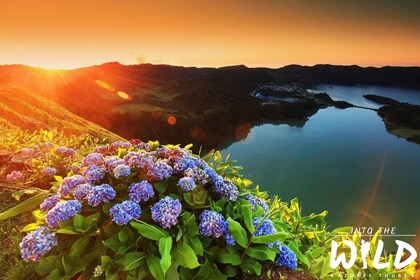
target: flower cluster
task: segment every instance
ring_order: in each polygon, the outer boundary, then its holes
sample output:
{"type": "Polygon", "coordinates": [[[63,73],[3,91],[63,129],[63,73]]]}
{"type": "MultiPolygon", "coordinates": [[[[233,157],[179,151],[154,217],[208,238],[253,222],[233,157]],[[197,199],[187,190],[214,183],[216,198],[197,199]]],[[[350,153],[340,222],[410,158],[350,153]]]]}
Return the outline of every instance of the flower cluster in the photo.
{"type": "Polygon", "coordinates": [[[66,196],[70,194],[78,185],[83,184],[85,183],[85,179],[83,176],[79,175],[72,175],[74,176],[67,177],[63,179],[58,190],[58,194],[59,194],[62,196],[66,196]]]}
{"type": "Polygon", "coordinates": [[[129,199],[134,202],[138,203],[142,201],[146,202],[147,201],[154,196],[154,191],[153,187],[148,181],[144,180],[139,183],[134,183],[130,185],[129,190],[129,199]]]}
{"type": "Polygon", "coordinates": [[[101,185],[95,186],[91,188],[90,189],[87,194],[86,197],[88,204],[94,207],[98,206],[101,203],[106,203],[110,202],[110,200],[114,199],[116,194],[115,190],[108,184],[103,184],[101,185]]]}
{"type": "Polygon", "coordinates": [[[218,196],[226,198],[229,201],[236,201],[239,195],[239,191],[237,187],[231,182],[226,180],[222,181],[219,181],[215,183],[214,191],[218,196]]]}
{"type": "Polygon", "coordinates": [[[189,177],[183,177],[178,181],[178,185],[183,191],[187,192],[191,191],[196,187],[194,178],[189,177]]]}
{"type": "Polygon", "coordinates": [[[21,253],[23,260],[35,262],[40,260],[42,256],[49,252],[56,244],[57,246],[57,240],[55,232],[50,232],[47,227],[40,227],[35,230],[31,232],[23,238],[21,243],[19,244],[20,246],[21,253]]]}
{"type": "Polygon", "coordinates": [[[103,155],[99,153],[93,153],[89,154],[83,159],[82,164],[84,166],[95,165],[100,166],[104,163],[104,159],[105,160],[103,155]]]}
{"type": "Polygon", "coordinates": [[[82,205],[79,201],[75,200],[69,200],[67,201],[59,202],[46,214],[45,219],[49,227],[53,228],[57,227],[59,222],[67,221],[68,220],[73,217],[81,211],[82,205]]]}
{"type": "Polygon", "coordinates": [[[44,200],[40,205],[40,209],[43,211],[47,211],[51,209],[56,206],[56,204],[60,201],[61,197],[60,195],[53,195],[55,196],[51,196],[44,200]]]}
{"type": "Polygon", "coordinates": [[[213,237],[217,238],[221,236],[224,236],[227,244],[230,246],[236,245],[236,242],[229,230],[229,222],[225,220],[222,214],[212,210],[205,210],[200,214],[199,219],[200,221],[198,226],[200,234],[204,236],[213,237]]]}
{"type": "Polygon", "coordinates": [[[258,205],[262,207],[264,211],[263,216],[269,209],[269,208],[266,202],[265,203],[262,199],[251,194],[248,194],[244,199],[249,201],[252,207],[252,210],[255,211],[256,211],[257,205],[258,205]]]}
{"type": "Polygon", "coordinates": [[[86,184],[81,184],[76,187],[73,193],[74,198],[80,201],[81,201],[86,197],[89,192],[93,187],[93,185],[89,183],[84,183],[86,184]]]}
{"type": "Polygon", "coordinates": [[[60,147],[56,149],[55,152],[58,156],[65,157],[71,157],[75,155],[76,153],[76,151],[74,149],[70,148],[62,147],[60,147]]]}
{"type": "Polygon", "coordinates": [[[164,160],[160,160],[160,161],[150,164],[147,169],[147,175],[157,181],[161,181],[166,179],[170,177],[172,175],[173,171],[172,167],[164,160]]]}
{"type": "Polygon", "coordinates": [[[57,173],[57,169],[54,167],[44,167],[41,172],[46,176],[52,176],[56,174],[57,173]]]}
{"type": "Polygon", "coordinates": [[[159,201],[151,207],[151,216],[154,221],[158,223],[164,228],[169,228],[178,223],[177,217],[181,214],[182,206],[178,199],[174,199],[168,196],[166,196],[159,201]]]}
{"type": "Polygon", "coordinates": [[[297,261],[297,257],[295,253],[288,247],[283,245],[284,246],[280,245],[277,246],[280,252],[277,255],[275,262],[276,265],[286,267],[292,270],[296,270],[298,262],[297,261]]]}
{"type": "Polygon", "coordinates": [[[95,165],[89,165],[84,172],[83,175],[84,176],[86,181],[93,184],[94,183],[96,183],[100,181],[105,177],[105,172],[107,171],[103,168],[95,165]]]}
{"type": "Polygon", "coordinates": [[[124,201],[124,202],[116,204],[110,209],[110,214],[112,218],[112,221],[119,225],[124,225],[128,223],[130,221],[135,218],[135,219],[139,218],[141,214],[141,210],[140,205],[132,201],[124,201]]]}
{"type": "Polygon", "coordinates": [[[23,176],[22,172],[20,171],[12,171],[10,174],[6,175],[6,179],[9,181],[13,182],[17,182],[22,181],[24,177],[23,176]]]}
{"type": "Polygon", "coordinates": [[[129,176],[131,173],[131,168],[128,166],[124,164],[119,164],[121,165],[116,166],[113,170],[114,175],[116,178],[125,177],[129,176]]]}

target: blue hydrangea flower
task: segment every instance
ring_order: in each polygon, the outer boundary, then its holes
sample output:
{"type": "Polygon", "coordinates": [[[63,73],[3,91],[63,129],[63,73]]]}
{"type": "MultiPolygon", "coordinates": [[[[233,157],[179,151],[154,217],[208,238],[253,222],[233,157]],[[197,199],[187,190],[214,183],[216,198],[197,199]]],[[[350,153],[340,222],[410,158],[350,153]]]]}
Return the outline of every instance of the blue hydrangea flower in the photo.
{"type": "Polygon", "coordinates": [[[85,184],[78,185],[75,189],[73,193],[74,198],[78,200],[78,201],[82,201],[86,196],[88,193],[93,187],[93,185],[89,183],[85,183],[85,184]]]}
{"type": "Polygon", "coordinates": [[[210,180],[214,183],[222,182],[223,181],[223,177],[217,174],[215,170],[209,167],[206,167],[204,170],[204,171],[208,176],[210,180]]]}
{"type": "Polygon", "coordinates": [[[55,195],[47,198],[40,204],[40,208],[42,211],[46,211],[51,209],[60,201],[61,197],[60,195],[55,195]]]}
{"type": "Polygon", "coordinates": [[[183,191],[187,192],[191,191],[196,187],[195,180],[193,178],[189,177],[183,177],[178,181],[178,185],[183,191]]]}
{"type": "Polygon", "coordinates": [[[269,207],[266,202],[265,203],[262,199],[251,194],[248,194],[244,199],[249,201],[252,207],[252,211],[256,211],[256,209],[257,205],[261,206],[264,210],[264,214],[263,215],[269,210],[269,207]]]}
{"type": "Polygon", "coordinates": [[[129,190],[129,199],[134,202],[138,203],[141,201],[148,201],[148,200],[155,195],[153,187],[148,181],[144,180],[139,183],[134,183],[130,185],[129,190]]]}
{"type": "Polygon", "coordinates": [[[225,180],[223,181],[216,182],[213,190],[218,196],[226,198],[229,201],[236,201],[239,195],[239,190],[232,182],[225,180]]]}
{"type": "Polygon", "coordinates": [[[24,177],[23,176],[22,172],[18,171],[12,171],[11,173],[6,176],[6,178],[8,181],[17,182],[22,181],[24,177]]]}
{"type": "Polygon", "coordinates": [[[46,176],[52,176],[56,174],[57,173],[57,169],[54,167],[44,167],[41,172],[46,176]]]}
{"type": "Polygon", "coordinates": [[[188,152],[184,149],[180,148],[175,148],[171,149],[164,147],[159,149],[158,148],[157,155],[158,157],[170,160],[171,162],[175,162],[181,159],[181,158],[185,158],[190,156],[188,152]]]}
{"type": "Polygon", "coordinates": [[[119,165],[127,163],[122,159],[116,156],[109,156],[104,158],[104,163],[108,171],[111,172],[115,169],[114,168],[118,166],[119,165]]]}
{"type": "Polygon", "coordinates": [[[124,164],[120,165],[116,166],[113,171],[114,175],[116,178],[125,177],[129,176],[131,173],[131,168],[128,166],[124,164]]]}
{"type": "Polygon", "coordinates": [[[82,164],[84,166],[94,165],[101,166],[104,162],[104,155],[100,153],[93,153],[89,154],[83,159],[82,164]]]}
{"type": "Polygon", "coordinates": [[[31,232],[23,238],[21,243],[19,244],[22,257],[23,261],[30,262],[28,261],[36,262],[40,260],[42,256],[49,252],[52,248],[57,245],[57,240],[55,232],[50,232],[47,227],[40,227],[35,230],[31,232]]]}
{"type": "Polygon", "coordinates": [[[232,235],[229,229],[229,221],[226,221],[225,224],[225,230],[224,235],[226,242],[228,246],[234,246],[236,243],[236,241],[232,235]]]}
{"type": "Polygon", "coordinates": [[[131,167],[135,168],[146,169],[151,165],[154,163],[154,158],[150,153],[144,152],[137,153],[133,152],[131,152],[124,157],[124,161],[131,167]]]}
{"type": "Polygon", "coordinates": [[[49,211],[45,217],[45,219],[49,227],[54,228],[58,226],[58,222],[62,222],[68,220],[73,217],[81,211],[82,205],[79,201],[75,200],[69,200],[67,201],[59,202],[49,211]]]}
{"type": "Polygon", "coordinates": [[[286,267],[292,270],[296,270],[297,268],[298,261],[295,253],[288,247],[283,245],[284,246],[281,245],[277,246],[280,252],[277,255],[275,262],[276,265],[286,267]]]}
{"type": "Polygon", "coordinates": [[[98,206],[101,203],[107,203],[111,200],[115,198],[116,194],[115,190],[108,184],[103,184],[101,185],[95,186],[89,190],[88,195],[87,193],[86,198],[88,202],[88,204],[94,207],[98,206]]]}
{"type": "Polygon", "coordinates": [[[176,161],[173,166],[175,167],[173,169],[175,174],[180,174],[186,171],[187,169],[196,167],[195,163],[197,162],[192,158],[190,157],[185,157],[187,158],[182,158],[176,161]]]}
{"type": "Polygon", "coordinates": [[[199,219],[199,231],[201,235],[206,236],[213,237],[217,238],[223,235],[226,231],[226,222],[222,214],[212,210],[205,210],[200,214],[199,219]]]}
{"type": "Polygon", "coordinates": [[[104,168],[94,165],[89,165],[83,174],[87,182],[94,184],[102,180],[105,176],[106,171],[104,168]]]}
{"type": "Polygon", "coordinates": [[[139,218],[141,214],[141,210],[140,206],[136,203],[132,201],[124,201],[124,202],[116,204],[110,209],[110,214],[114,222],[119,225],[124,225],[126,224],[133,219],[135,219],[139,218]]]}
{"type": "Polygon", "coordinates": [[[161,160],[159,161],[154,163],[148,166],[147,171],[147,175],[151,177],[157,181],[161,181],[166,179],[170,177],[171,176],[173,171],[172,167],[168,165],[168,164],[165,160],[161,160]]]}
{"type": "Polygon", "coordinates": [[[151,207],[151,216],[154,221],[158,223],[164,228],[169,228],[174,225],[178,223],[177,217],[179,216],[182,210],[182,206],[178,199],[174,199],[168,196],[166,196],[159,201],[151,207]]]}
{"type": "Polygon", "coordinates": [[[67,177],[63,179],[58,190],[58,192],[61,196],[65,196],[70,194],[78,185],[85,183],[85,179],[83,176],[79,175],[72,175],[74,176],[67,177]]]}
{"type": "Polygon", "coordinates": [[[58,156],[65,157],[70,157],[76,154],[76,151],[74,149],[70,148],[62,147],[60,147],[56,149],[55,152],[58,156]]]}
{"type": "Polygon", "coordinates": [[[264,235],[273,234],[277,232],[277,231],[274,227],[273,223],[274,222],[269,219],[268,218],[264,220],[258,228],[257,227],[263,218],[261,217],[257,217],[252,220],[252,224],[253,223],[255,228],[255,232],[254,235],[256,236],[260,236],[264,235]]]}
{"type": "Polygon", "coordinates": [[[192,167],[194,168],[189,168],[184,172],[184,176],[193,178],[193,179],[201,184],[205,184],[208,182],[209,178],[209,177],[205,171],[198,167],[192,167]]]}

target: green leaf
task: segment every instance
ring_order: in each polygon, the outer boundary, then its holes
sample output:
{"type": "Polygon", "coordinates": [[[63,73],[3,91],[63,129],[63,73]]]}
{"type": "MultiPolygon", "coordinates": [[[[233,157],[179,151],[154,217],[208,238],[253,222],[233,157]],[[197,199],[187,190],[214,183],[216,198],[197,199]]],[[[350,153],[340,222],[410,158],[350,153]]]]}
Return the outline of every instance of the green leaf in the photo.
{"type": "Polygon", "coordinates": [[[229,221],[229,230],[232,235],[236,241],[239,245],[245,248],[247,247],[248,240],[247,239],[247,235],[245,230],[240,224],[229,217],[227,220],[229,221]]]}
{"type": "Polygon", "coordinates": [[[251,257],[257,260],[263,260],[261,261],[267,260],[274,261],[275,257],[276,257],[276,253],[272,250],[266,246],[260,246],[258,247],[251,247],[247,248],[246,254],[251,257]]]}
{"type": "Polygon", "coordinates": [[[159,245],[158,243],[159,251],[161,258],[160,263],[164,274],[166,273],[171,265],[171,257],[172,241],[172,237],[168,236],[169,237],[164,237],[159,240],[159,245]]]}
{"type": "Polygon", "coordinates": [[[63,228],[64,229],[60,229],[56,231],[57,233],[71,235],[79,235],[82,233],[72,230],[73,229],[69,229],[63,228]]]}
{"type": "Polygon", "coordinates": [[[87,226],[87,222],[83,216],[78,214],[76,214],[74,218],[74,228],[77,230],[85,230],[87,226]]]}
{"type": "Polygon", "coordinates": [[[252,234],[255,232],[255,228],[253,224],[252,209],[252,207],[248,201],[247,202],[247,203],[242,205],[241,210],[243,216],[244,222],[249,232],[252,234]]]}
{"type": "Polygon", "coordinates": [[[56,268],[55,263],[57,259],[57,256],[50,256],[46,257],[42,257],[38,265],[38,269],[41,274],[45,274],[49,273],[55,269],[56,268]]]}
{"type": "Polygon", "coordinates": [[[158,280],[164,280],[165,278],[164,273],[162,269],[160,264],[160,260],[157,256],[151,255],[150,254],[147,258],[147,265],[153,277],[158,280]]]}
{"type": "Polygon", "coordinates": [[[167,189],[166,183],[164,182],[158,182],[154,184],[154,188],[160,193],[164,193],[167,189]]]}
{"type": "Polygon", "coordinates": [[[116,263],[122,266],[124,271],[129,271],[137,268],[144,264],[146,260],[146,253],[142,252],[129,252],[124,255],[116,260],[116,263]]]}
{"type": "Polygon", "coordinates": [[[173,261],[174,261],[182,266],[186,268],[193,269],[199,266],[200,265],[198,262],[197,257],[193,249],[185,243],[181,242],[178,242],[174,249],[172,251],[173,261]]]}
{"type": "Polygon", "coordinates": [[[217,257],[219,262],[226,264],[239,265],[240,265],[242,261],[240,253],[233,248],[231,247],[225,247],[220,250],[217,257]]]}
{"type": "Polygon", "coordinates": [[[35,223],[29,223],[31,224],[27,224],[21,231],[22,232],[29,232],[37,229],[40,225],[41,224],[35,223]]]}
{"type": "Polygon", "coordinates": [[[142,221],[133,221],[129,224],[134,228],[143,236],[147,238],[152,240],[159,241],[162,237],[166,237],[170,234],[165,230],[152,225],[150,225],[142,221]]]}
{"type": "Polygon", "coordinates": [[[196,255],[203,256],[204,252],[203,245],[199,237],[197,235],[192,237],[191,237],[189,241],[190,241],[189,244],[192,248],[196,254],[196,255]]]}
{"type": "Polygon", "coordinates": [[[240,266],[241,269],[244,273],[249,274],[253,274],[259,276],[261,273],[262,269],[262,265],[257,261],[251,258],[245,258],[240,266]]]}
{"type": "Polygon", "coordinates": [[[252,237],[252,241],[253,243],[262,244],[267,244],[273,242],[280,241],[280,242],[284,240],[288,237],[290,237],[290,234],[286,232],[282,231],[283,232],[279,232],[272,234],[260,236],[254,236],[252,237]]]}
{"type": "Polygon", "coordinates": [[[28,199],[9,209],[4,212],[0,213],[0,221],[3,220],[16,216],[20,214],[31,210],[38,206],[41,203],[48,197],[51,196],[48,194],[38,194],[28,199]]]}

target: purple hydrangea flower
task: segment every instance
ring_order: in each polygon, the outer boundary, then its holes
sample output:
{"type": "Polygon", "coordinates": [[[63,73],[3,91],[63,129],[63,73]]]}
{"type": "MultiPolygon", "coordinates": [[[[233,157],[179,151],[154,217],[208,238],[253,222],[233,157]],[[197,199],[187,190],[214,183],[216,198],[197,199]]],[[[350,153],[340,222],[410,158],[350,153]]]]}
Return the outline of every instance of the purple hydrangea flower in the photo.
{"type": "Polygon", "coordinates": [[[54,232],[50,232],[47,227],[40,227],[35,230],[31,232],[23,238],[21,243],[19,244],[22,257],[26,262],[33,261],[31,262],[36,262],[40,260],[42,256],[49,252],[57,243],[57,239],[54,232]]]}
{"type": "Polygon", "coordinates": [[[81,184],[76,187],[73,193],[74,198],[78,200],[79,201],[83,200],[89,192],[93,187],[94,186],[89,183],[84,183],[86,184],[81,184]]]}
{"type": "Polygon", "coordinates": [[[217,174],[215,170],[209,167],[206,167],[204,170],[204,171],[208,176],[210,180],[214,183],[222,182],[223,181],[223,177],[217,174]]]}
{"type": "Polygon", "coordinates": [[[173,225],[176,225],[178,222],[177,218],[180,214],[182,210],[182,206],[178,199],[174,199],[168,196],[166,196],[159,201],[151,207],[151,216],[154,221],[158,223],[164,228],[169,228],[173,225]]]}
{"type": "Polygon", "coordinates": [[[115,198],[116,194],[115,190],[108,184],[101,184],[103,185],[95,186],[90,189],[86,197],[88,204],[94,207],[98,206],[101,203],[107,203],[111,200],[115,198]]]}
{"type": "Polygon", "coordinates": [[[149,143],[145,143],[140,141],[140,142],[135,144],[136,148],[140,150],[150,151],[149,150],[151,149],[151,145],[149,143]]]}
{"type": "Polygon", "coordinates": [[[239,195],[239,191],[237,187],[231,182],[226,180],[215,183],[214,189],[214,192],[221,197],[225,198],[229,201],[236,201],[239,195]]]}
{"type": "Polygon", "coordinates": [[[165,147],[158,149],[157,154],[157,156],[160,158],[167,159],[171,162],[175,162],[181,159],[181,158],[185,158],[190,156],[188,152],[184,149],[180,148],[175,148],[171,149],[165,147]]]}
{"type": "Polygon", "coordinates": [[[79,175],[72,175],[74,176],[67,177],[63,179],[58,190],[58,194],[62,195],[60,196],[65,196],[70,194],[78,185],[85,183],[85,180],[83,176],[79,175]]]}
{"type": "Polygon", "coordinates": [[[264,211],[264,212],[263,216],[269,209],[269,207],[266,202],[265,203],[262,199],[251,194],[248,194],[244,199],[249,201],[252,207],[252,211],[256,211],[257,205],[258,205],[262,207],[264,211]]]}
{"type": "Polygon", "coordinates": [[[194,168],[189,168],[184,172],[184,176],[193,178],[196,181],[201,184],[206,184],[208,181],[209,177],[205,171],[197,167],[192,167],[194,168]]]}
{"type": "Polygon", "coordinates": [[[57,227],[59,222],[62,222],[68,220],[73,217],[81,211],[82,205],[79,201],[75,200],[69,200],[67,201],[59,202],[49,211],[45,217],[45,219],[49,227],[53,228],[57,227]]]}
{"type": "Polygon", "coordinates": [[[65,157],[70,157],[76,154],[76,151],[74,149],[70,148],[62,147],[60,147],[56,149],[55,152],[58,156],[65,157]]]}
{"type": "Polygon", "coordinates": [[[122,159],[116,156],[109,156],[104,158],[104,163],[108,171],[111,172],[115,169],[114,168],[118,166],[119,165],[127,163],[122,159]]]}
{"type": "Polygon", "coordinates": [[[141,214],[141,210],[140,206],[136,203],[132,201],[124,201],[124,202],[116,204],[110,209],[110,214],[114,222],[119,225],[124,225],[128,223],[130,221],[135,218],[135,219],[139,218],[141,214]]]}
{"type": "Polygon", "coordinates": [[[50,149],[54,147],[55,145],[54,143],[50,142],[44,142],[42,145],[42,147],[46,149],[50,149]]]}
{"type": "Polygon", "coordinates": [[[278,242],[277,241],[276,245],[280,252],[277,255],[275,262],[276,265],[286,267],[292,270],[296,270],[297,269],[297,265],[298,263],[296,254],[288,247],[283,245],[283,246],[278,242]]]}
{"type": "Polygon", "coordinates": [[[118,141],[111,143],[111,145],[110,146],[115,149],[121,148],[126,149],[130,148],[133,145],[130,142],[126,141],[118,141]]]}
{"type": "Polygon", "coordinates": [[[103,168],[95,165],[89,165],[86,169],[83,174],[87,182],[92,183],[96,183],[103,179],[105,176],[105,172],[107,171],[103,168]]]}
{"type": "Polygon", "coordinates": [[[226,221],[225,224],[225,230],[224,235],[226,242],[228,246],[234,246],[236,243],[236,241],[232,235],[229,229],[229,221],[226,221]]]}
{"type": "Polygon", "coordinates": [[[14,182],[18,182],[23,180],[24,178],[24,177],[21,171],[13,171],[5,177],[9,181],[14,182]]]}
{"type": "Polygon", "coordinates": [[[131,152],[124,157],[124,161],[126,161],[130,167],[143,169],[147,169],[148,167],[154,163],[154,158],[150,153],[142,152],[139,153],[131,152]]]}
{"type": "Polygon", "coordinates": [[[195,163],[197,162],[192,158],[190,157],[185,157],[187,158],[182,158],[175,162],[174,165],[174,173],[180,174],[187,170],[187,169],[196,167],[195,163]]]}
{"type": "Polygon", "coordinates": [[[114,168],[113,172],[115,177],[118,178],[122,177],[126,177],[130,175],[131,173],[131,168],[128,166],[124,164],[121,164],[114,168]]]}
{"type": "Polygon", "coordinates": [[[103,146],[99,146],[95,147],[94,151],[95,153],[106,154],[110,152],[109,146],[107,145],[103,146]]]}
{"type": "Polygon", "coordinates": [[[191,191],[196,187],[194,178],[189,177],[183,177],[178,181],[178,185],[183,191],[187,192],[191,191]]]}
{"type": "Polygon", "coordinates": [[[48,176],[52,176],[56,174],[57,173],[57,169],[54,167],[44,167],[41,172],[45,175],[48,176]]]}
{"type": "Polygon", "coordinates": [[[201,235],[207,236],[211,237],[212,236],[217,238],[225,234],[226,230],[226,222],[222,214],[212,210],[205,210],[200,214],[199,218],[200,222],[199,223],[199,231],[201,235]]]}
{"type": "Polygon", "coordinates": [[[134,202],[138,203],[141,201],[148,201],[148,200],[155,195],[153,187],[148,181],[144,180],[139,183],[134,183],[130,185],[129,190],[129,199],[134,202]]]}
{"type": "Polygon", "coordinates": [[[254,236],[260,236],[273,234],[277,232],[278,231],[274,228],[273,223],[270,219],[266,218],[261,224],[257,229],[257,227],[259,224],[263,219],[262,217],[257,217],[253,219],[253,224],[256,229],[254,236]]]}
{"type": "Polygon", "coordinates": [[[82,164],[84,166],[94,165],[101,166],[104,162],[104,158],[103,154],[99,153],[92,153],[90,154],[89,154],[83,159],[82,164]]]}
{"type": "Polygon", "coordinates": [[[61,197],[60,195],[55,195],[47,198],[40,204],[40,208],[42,211],[46,211],[51,209],[56,206],[56,204],[60,201],[61,197]]]}
{"type": "Polygon", "coordinates": [[[167,162],[165,160],[161,160],[148,166],[147,171],[147,175],[158,181],[160,181],[164,180],[168,178],[172,175],[173,170],[171,166],[169,166],[167,162]]]}

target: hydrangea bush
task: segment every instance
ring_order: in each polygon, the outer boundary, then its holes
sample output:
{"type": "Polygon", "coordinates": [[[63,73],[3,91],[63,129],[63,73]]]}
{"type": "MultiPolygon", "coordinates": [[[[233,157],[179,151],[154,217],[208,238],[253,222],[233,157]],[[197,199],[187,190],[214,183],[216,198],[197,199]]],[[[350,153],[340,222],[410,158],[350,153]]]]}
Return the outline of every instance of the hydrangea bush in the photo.
{"type": "MultiPolygon", "coordinates": [[[[269,219],[275,212],[265,200],[266,194],[251,186],[250,182],[239,177],[236,168],[221,160],[220,152],[212,152],[202,158],[192,154],[188,147],[162,146],[155,142],[144,143],[140,141],[120,142],[99,146],[91,153],[86,155],[65,177],[55,176],[56,182],[50,191],[41,193],[47,196],[34,213],[37,221],[28,225],[22,230],[29,233],[20,242],[20,249],[23,260],[32,263],[40,275],[55,279],[71,278],[77,276],[84,278],[133,279],[148,277],[163,279],[169,276],[184,279],[193,277],[200,279],[233,277],[239,273],[260,275],[264,262],[269,262],[295,270],[298,262],[295,253],[285,244],[289,235],[280,225],[269,219]]],[[[73,157],[74,152],[60,147],[60,157],[73,157]]],[[[50,167],[42,173],[53,173],[50,167]]]]}
{"type": "MultiPolygon", "coordinates": [[[[361,236],[347,235],[351,228],[340,228],[330,232],[326,231],[325,212],[302,217],[297,198],[287,204],[276,197],[270,198],[249,180],[243,178],[239,172],[240,168],[227,158],[223,159],[219,152],[212,151],[201,158],[190,151],[190,147],[162,146],[158,142],[120,141],[105,145],[91,144],[74,149],[45,140],[47,144],[39,144],[44,150],[38,153],[31,152],[34,161],[25,172],[12,171],[6,179],[16,184],[24,184],[25,180],[48,182],[53,186],[48,190],[33,188],[20,190],[15,194],[16,198],[33,195],[17,206],[0,214],[0,221],[38,206],[33,213],[35,220],[21,230],[26,233],[20,243],[21,256],[26,265],[34,268],[41,278],[62,279],[221,279],[247,274],[261,275],[264,265],[272,265],[305,272],[318,278],[333,277],[335,272],[329,268],[329,252],[331,239],[342,243],[345,239],[358,240],[361,236]]],[[[357,266],[349,270],[339,269],[347,274],[367,273],[378,275],[385,272],[370,267],[364,270],[357,266]]],[[[416,263],[405,269],[411,273],[416,263]]]]}

